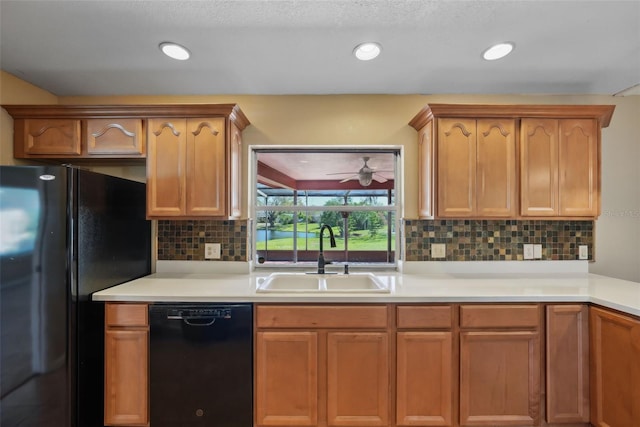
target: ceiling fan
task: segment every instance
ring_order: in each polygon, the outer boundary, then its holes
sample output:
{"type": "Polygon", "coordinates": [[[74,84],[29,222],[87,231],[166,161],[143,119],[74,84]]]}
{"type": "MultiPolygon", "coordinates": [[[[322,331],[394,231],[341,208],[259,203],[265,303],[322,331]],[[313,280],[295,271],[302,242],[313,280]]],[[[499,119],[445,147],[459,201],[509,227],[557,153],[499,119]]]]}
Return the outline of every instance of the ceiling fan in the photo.
{"type": "Polygon", "coordinates": [[[370,160],[370,157],[363,157],[364,165],[356,172],[350,172],[330,173],[326,175],[340,175],[351,174],[351,176],[344,179],[340,181],[341,184],[350,180],[358,180],[359,184],[365,187],[369,186],[372,182],[373,179],[378,182],[383,183],[387,181],[387,179],[379,174],[381,172],[394,172],[392,171],[382,171],[376,170],[368,166],[367,162],[370,160]]]}

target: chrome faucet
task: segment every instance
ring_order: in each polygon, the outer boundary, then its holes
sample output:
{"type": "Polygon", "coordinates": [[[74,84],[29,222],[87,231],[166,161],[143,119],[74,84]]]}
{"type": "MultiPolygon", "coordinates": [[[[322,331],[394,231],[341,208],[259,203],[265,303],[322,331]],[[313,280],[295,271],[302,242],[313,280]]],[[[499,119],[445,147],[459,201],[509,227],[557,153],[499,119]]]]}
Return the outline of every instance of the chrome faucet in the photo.
{"type": "Polygon", "coordinates": [[[325,274],[325,265],[326,263],[324,258],[323,247],[323,234],[325,229],[329,231],[330,243],[332,248],[336,247],[336,243],[334,235],[332,228],[329,225],[325,224],[321,226],[320,233],[319,249],[318,262],[318,269],[317,274],[325,274]]]}

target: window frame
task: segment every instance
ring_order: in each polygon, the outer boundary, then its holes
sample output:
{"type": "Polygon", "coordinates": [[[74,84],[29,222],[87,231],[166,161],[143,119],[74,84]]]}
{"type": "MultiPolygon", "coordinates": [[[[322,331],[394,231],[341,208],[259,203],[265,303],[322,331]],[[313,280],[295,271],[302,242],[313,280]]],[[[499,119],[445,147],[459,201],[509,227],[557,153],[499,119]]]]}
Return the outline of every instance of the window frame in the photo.
{"type": "MultiPolygon", "coordinates": [[[[270,206],[268,210],[284,212],[296,211],[301,212],[322,212],[333,211],[344,212],[381,211],[393,213],[393,261],[389,262],[359,262],[355,263],[347,262],[350,267],[372,269],[392,269],[397,270],[402,255],[401,240],[401,223],[403,204],[403,157],[404,151],[402,146],[345,146],[275,145],[256,145],[248,147],[249,168],[248,172],[249,178],[248,194],[249,218],[249,259],[252,263],[254,269],[285,268],[302,268],[306,269],[315,268],[316,263],[307,261],[297,261],[295,255],[293,260],[286,262],[275,261],[262,263],[257,261],[256,238],[258,231],[257,212],[267,209],[257,209],[257,193],[258,187],[257,174],[258,156],[260,152],[293,152],[304,151],[308,152],[351,153],[359,153],[386,152],[394,155],[394,179],[393,200],[392,204],[386,205],[358,206],[353,205],[329,206],[309,206],[305,205],[287,206],[270,206]]],[[[294,239],[293,253],[300,251],[294,239]]],[[[299,191],[314,191],[305,189],[299,191]]]]}

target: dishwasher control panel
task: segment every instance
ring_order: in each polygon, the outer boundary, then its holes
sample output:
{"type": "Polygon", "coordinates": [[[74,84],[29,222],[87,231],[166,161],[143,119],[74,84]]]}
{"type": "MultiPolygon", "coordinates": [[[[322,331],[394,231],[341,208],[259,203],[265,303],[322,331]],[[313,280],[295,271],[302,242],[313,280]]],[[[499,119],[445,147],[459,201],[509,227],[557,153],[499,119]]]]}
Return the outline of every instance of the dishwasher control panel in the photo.
{"type": "Polygon", "coordinates": [[[211,308],[188,308],[184,309],[180,308],[167,310],[167,319],[192,319],[201,318],[224,319],[231,319],[232,315],[232,309],[224,307],[215,307],[211,308]]]}

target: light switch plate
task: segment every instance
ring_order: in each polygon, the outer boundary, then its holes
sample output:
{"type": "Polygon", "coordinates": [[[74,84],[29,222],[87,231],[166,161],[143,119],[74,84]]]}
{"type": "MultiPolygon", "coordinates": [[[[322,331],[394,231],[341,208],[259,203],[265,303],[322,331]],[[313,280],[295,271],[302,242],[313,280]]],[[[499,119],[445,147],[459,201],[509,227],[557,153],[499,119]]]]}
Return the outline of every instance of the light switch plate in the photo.
{"type": "Polygon", "coordinates": [[[221,257],[221,244],[219,243],[205,243],[205,251],[204,258],[207,259],[220,259],[221,257]]]}
{"type": "Polygon", "coordinates": [[[529,260],[534,259],[534,253],[533,244],[524,244],[523,247],[523,257],[525,260],[529,260]]]}
{"type": "Polygon", "coordinates": [[[446,244],[442,243],[433,243],[435,244],[431,244],[431,258],[445,258],[446,256],[446,244]]]}
{"type": "Polygon", "coordinates": [[[588,249],[588,245],[579,245],[579,259],[582,260],[588,260],[589,258],[588,249]]]}

